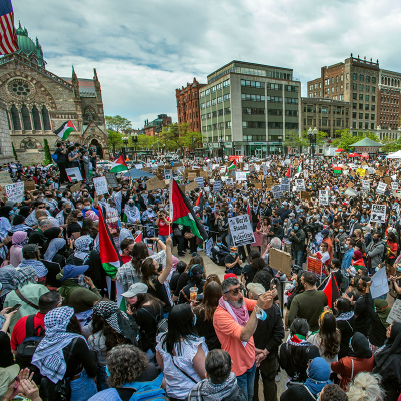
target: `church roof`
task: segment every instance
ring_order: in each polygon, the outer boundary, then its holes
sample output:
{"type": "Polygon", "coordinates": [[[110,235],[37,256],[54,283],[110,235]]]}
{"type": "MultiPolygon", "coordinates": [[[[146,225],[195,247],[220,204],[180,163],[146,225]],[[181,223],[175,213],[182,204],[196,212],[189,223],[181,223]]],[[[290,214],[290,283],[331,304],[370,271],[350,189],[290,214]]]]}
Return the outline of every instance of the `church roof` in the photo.
{"type": "Polygon", "coordinates": [[[352,147],[380,147],[384,145],[371,139],[367,137],[365,137],[365,138],[353,144],[352,143],[352,147]]]}
{"type": "MultiPolygon", "coordinates": [[[[88,79],[78,78],[79,90],[80,96],[85,97],[96,97],[96,92],[94,83],[93,79],[88,79]]],[[[71,84],[72,82],[72,78],[62,77],[61,78],[71,84]]]]}
{"type": "Polygon", "coordinates": [[[26,55],[29,59],[36,58],[39,66],[44,67],[45,63],[43,56],[43,52],[41,47],[37,38],[36,39],[36,43],[28,36],[28,32],[26,28],[22,28],[20,21],[19,25],[16,31],[19,49],[16,53],[20,54],[22,53],[26,55]]]}

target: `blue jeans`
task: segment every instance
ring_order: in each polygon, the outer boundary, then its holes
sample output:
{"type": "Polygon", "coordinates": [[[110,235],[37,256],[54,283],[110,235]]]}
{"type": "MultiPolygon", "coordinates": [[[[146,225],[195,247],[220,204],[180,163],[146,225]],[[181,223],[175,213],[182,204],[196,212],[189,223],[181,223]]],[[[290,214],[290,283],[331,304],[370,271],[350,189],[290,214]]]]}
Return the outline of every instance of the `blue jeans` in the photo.
{"type": "Polygon", "coordinates": [[[292,250],[292,256],[294,260],[296,265],[302,266],[303,255],[303,251],[301,250],[298,251],[292,250]]]}
{"type": "Polygon", "coordinates": [[[256,361],[253,366],[240,376],[237,376],[237,383],[247,398],[248,401],[252,401],[254,392],[254,384],[256,368],[256,361]]]}
{"type": "Polygon", "coordinates": [[[93,378],[88,377],[84,368],[80,375],[80,377],[75,380],[70,382],[71,392],[71,396],[70,401],[86,401],[90,398],[97,393],[96,383],[93,378]]]}
{"type": "Polygon", "coordinates": [[[109,388],[109,386],[107,382],[108,376],[106,370],[106,365],[99,365],[98,363],[97,368],[97,387],[98,391],[101,391],[109,388]]]}
{"type": "MultiPolygon", "coordinates": [[[[158,238],[165,244],[166,244],[166,240],[168,236],[169,235],[164,236],[160,235],[158,235],[158,238]]],[[[171,239],[173,238],[172,234],[170,234],[171,239]]]]}

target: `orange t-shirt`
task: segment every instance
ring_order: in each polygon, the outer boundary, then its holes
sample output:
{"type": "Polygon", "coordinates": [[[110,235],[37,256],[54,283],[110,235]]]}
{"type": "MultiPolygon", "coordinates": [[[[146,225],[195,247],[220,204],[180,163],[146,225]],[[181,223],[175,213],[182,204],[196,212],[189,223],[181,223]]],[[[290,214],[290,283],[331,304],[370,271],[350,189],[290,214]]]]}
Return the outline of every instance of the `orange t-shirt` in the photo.
{"type": "MultiPolygon", "coordinates": [[[[219,306],[218,306],[214,314],[213,323],[216,334],[221,344],[221,348],[230,354],[232,361],[232,370],[235,375],[239,376],[243,374],[255,364],[255,346],[253,336],[244,348],[242,344],[240,337],[243,326],[237,323],[230,314],[219,306]]],[[[248,311],[252,311],[258,301],[248,299],[244,297],[245,306],[248,311]]]]}

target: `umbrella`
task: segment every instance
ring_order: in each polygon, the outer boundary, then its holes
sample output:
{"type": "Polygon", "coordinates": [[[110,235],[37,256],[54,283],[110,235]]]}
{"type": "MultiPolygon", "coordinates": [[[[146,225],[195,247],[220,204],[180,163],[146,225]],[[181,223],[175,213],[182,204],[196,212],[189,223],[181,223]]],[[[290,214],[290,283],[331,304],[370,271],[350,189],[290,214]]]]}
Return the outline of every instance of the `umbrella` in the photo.
{"type": "Polygon", "coordinates": [[[369,158],[369,154],[367,153],[362,153],[362,157],[365,158],[369,158]]]}
{"type": "Polygon", "coordinates": [[[356,153],[355,152],[353,157],[362,157],[360,154],[356,153]]]}
{"type": "Polygon", "coordinates": [[[152,174],[142,170],[133,168],[128,171],[123,172],[122,174],[124,177],[128,177],[128,173],[130,177],[134,179],[137,179],[141,177],[152,177],[156,176],[152,174]]]}
{"type": "Polygon", "coordinates": [[[336,152],[344,152],[344,149],[340,148],[339,148],[334,151],[336,152]]]}
{"type": "Polygon", "coordinates": [[[355,157],[355,154],[353,153],[351,153],[347,156],[350,157],[355,157]]]}

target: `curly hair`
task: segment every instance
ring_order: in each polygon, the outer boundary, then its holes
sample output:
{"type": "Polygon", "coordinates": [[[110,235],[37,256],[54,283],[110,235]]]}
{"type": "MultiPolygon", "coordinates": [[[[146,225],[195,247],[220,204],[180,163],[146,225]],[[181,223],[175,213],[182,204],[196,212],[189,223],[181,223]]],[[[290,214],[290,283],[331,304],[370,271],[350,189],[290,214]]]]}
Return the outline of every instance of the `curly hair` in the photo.
{"type": "Polygon", "coordinates": [[[68,216],[66,220],[66,224],[69,225],[77,222],[78,220],[77,216],[78,216],[79,213],[82,213],[81,210],[77,209],[73,210],[72,210],[70,214],[68,216]]]}
{"type": "Polygon", "coordinates": [[[348,401],[348,398],[346,394],[341,388],[339,385],[330,383],[326,385],[320,394],[320,401],[329,401],[333,400],[340,401],[348,401]]]}
{"type": "Polygon", "coordinates": [[[368,372],[361,372],[355,377],[354,381],[350,384],[347,395],[349,401],[367,400],[370,401],[383,401],[385,394],[384,390],[380,386],[381,381],[381,377],[376,374],[372,374],[368,372]]]}
{"type": "Polygon", "coordinates": [[[111,388],[119,387],[127,383],[135,382],[146,370],[148,363],[148,358],[146,354],[138,348],[133,345],[119,345],[111,349],[107,354],[107,364],[110,374],[108,381],[111,388]]]}

